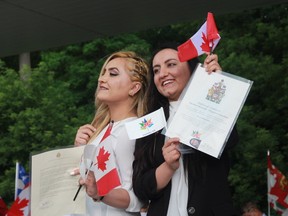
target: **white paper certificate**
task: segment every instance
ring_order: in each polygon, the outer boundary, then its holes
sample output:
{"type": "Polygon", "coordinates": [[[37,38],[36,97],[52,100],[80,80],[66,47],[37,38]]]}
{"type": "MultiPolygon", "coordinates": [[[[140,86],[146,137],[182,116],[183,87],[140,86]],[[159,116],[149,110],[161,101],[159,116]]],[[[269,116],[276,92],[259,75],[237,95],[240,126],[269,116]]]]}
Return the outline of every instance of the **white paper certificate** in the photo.
{"type": "Polygon", "coordinates": [[[168,137],[180,137],[180,142],[212,156],[218,158],[220,158],[222,152],[245,101],[253,83],[252,81],[233,75],[224,72],[208,74],[203,67],[199,64],[190,81],[189,85],[176,113],[169,126],[165,134],[168,137]]]}
{"type": "Polygon", "coordinates": [[[78,167],[84,150],[84,145],[79,147],[72,147],[53,150],[34,155],[31,157],[31,216],[48,216],[81,215],[85,215],[85,189],[82,188],[78,195],[77,199],[74,202],[73,200],[78,188],[78,181],[80,177],[79,175],[75,176],[71,176],[70,173],[74,168],[78,167]]]}

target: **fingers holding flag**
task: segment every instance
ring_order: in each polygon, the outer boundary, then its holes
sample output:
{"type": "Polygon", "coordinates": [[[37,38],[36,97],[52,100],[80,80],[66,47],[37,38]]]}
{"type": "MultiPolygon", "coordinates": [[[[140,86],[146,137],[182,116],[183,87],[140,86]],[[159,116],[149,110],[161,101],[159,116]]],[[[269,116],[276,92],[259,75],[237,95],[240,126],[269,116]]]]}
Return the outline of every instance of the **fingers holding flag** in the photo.
{"type": "Polygon", "coordinates": [[[218,56],[215,54],[211,54],[207,53],[207,56],[204,61],[204,65],[203,63],[205,69],[209,74],[213,72],[219,71],[223,70],[222,69],[219,63],[218,62],[218,56]]]}

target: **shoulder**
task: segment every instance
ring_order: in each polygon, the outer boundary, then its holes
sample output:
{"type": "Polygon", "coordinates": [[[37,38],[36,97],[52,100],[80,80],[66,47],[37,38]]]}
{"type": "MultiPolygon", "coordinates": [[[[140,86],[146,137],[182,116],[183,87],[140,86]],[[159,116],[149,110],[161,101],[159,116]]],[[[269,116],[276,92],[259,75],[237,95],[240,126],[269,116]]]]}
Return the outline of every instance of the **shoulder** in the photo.
{"type": "Polygon", "coordinates": [[[125,138],[129,139],[128,137],[128,133],[125,125],[126,123],[134,120],[138,118],[134,117],[130,117],[114,123],[113,128],[111,134],[117,138],[118,137],[127,137],[125,138]]]}

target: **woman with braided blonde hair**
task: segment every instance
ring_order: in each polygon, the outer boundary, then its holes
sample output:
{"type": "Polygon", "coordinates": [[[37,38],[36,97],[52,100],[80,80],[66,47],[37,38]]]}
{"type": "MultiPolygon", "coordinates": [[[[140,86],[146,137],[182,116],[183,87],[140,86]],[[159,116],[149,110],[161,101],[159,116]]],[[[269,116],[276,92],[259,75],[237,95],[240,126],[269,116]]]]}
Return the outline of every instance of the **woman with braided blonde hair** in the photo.
{"type": "Polygon", "coordinates": [[[145,61],[133,52],[120,51],[109,56],[105,62],[101,70],[95,95],[96,113],[94,118],[91,124],[86,124],[78,129],[75,140],[75,146],[86,144],[98,146],[103,135],[107,129],[111,121],[115,121],[110,134],[113,138],[112,146],[114,153],[121,184],[122,185],[111,190],[103,197],[99,197],[95,177],[93,171],[89,172],[86,180],[81,180],[80,183],[86,186],[86,191],[87,195],[86,202],[86,207],[87,215],[103,215],[107,216],[120,215],[140,215],[140,209],[142,205],[138,200],[133,191],[132,186],[132,164],[134,159],[133,152],[134,152],[135,140],[129,140],[127,132],[124,124],[141,116],[147,112],[145,94],[148,83],[148,67],[145,61]]]}

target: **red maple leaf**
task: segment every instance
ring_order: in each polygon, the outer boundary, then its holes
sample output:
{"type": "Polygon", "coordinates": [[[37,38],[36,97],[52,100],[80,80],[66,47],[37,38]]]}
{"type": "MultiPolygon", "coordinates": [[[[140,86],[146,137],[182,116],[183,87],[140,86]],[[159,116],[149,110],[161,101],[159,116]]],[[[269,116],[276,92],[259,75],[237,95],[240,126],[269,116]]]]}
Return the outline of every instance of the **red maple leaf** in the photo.
{"type": "Polygon", "coordinates": [[[97,159],[98,169],[102,169],[100,170],[105,171],[106,169],[106,161],[110,160],[109,159],[110,153],[104,149],[104,146],[102,146],[99,151],[99,153],[97,157],[97,159]]]}
{"type": "Polygon", "coordinates": [[[209,41],[205,34],[202,32],[202,37],[203,43],[202,41],[201,49],[206,52],[209,52],[210,51],[209,42],[209,41]]]}
{"type": "Polygon", "coordinates": [[[26,207],[27,205],[28,207],[29,200],[25,199],[25,198],[20,200],[20,199],[18,196],[17,198],[13,203],[7,214],[7,216],[24,216],[24,213],[22,209],[26,207]]]}

